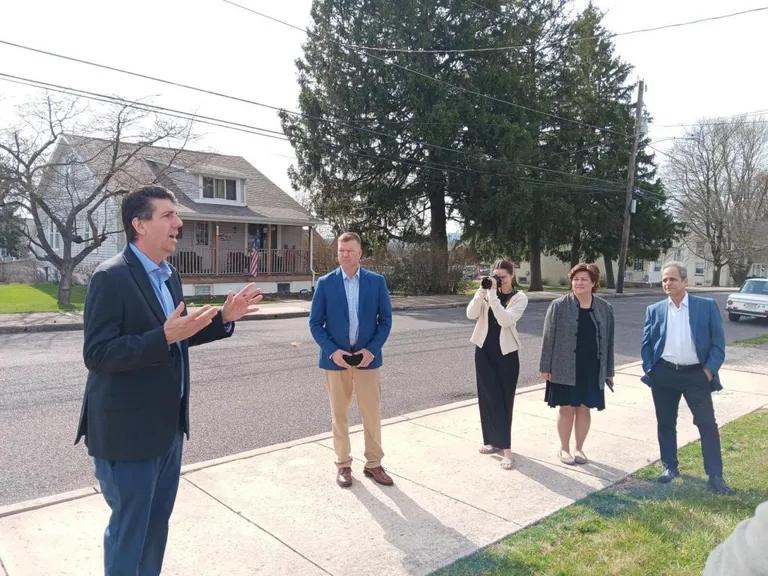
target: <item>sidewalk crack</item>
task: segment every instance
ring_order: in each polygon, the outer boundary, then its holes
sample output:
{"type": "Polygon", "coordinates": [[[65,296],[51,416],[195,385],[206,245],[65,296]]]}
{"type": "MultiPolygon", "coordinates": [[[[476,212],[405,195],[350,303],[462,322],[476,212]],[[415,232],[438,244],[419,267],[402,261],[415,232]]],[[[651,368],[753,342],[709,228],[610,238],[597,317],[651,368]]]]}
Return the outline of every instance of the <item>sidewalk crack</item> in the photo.
{"type": "Polygon", "coordinates": [[[334,576],[333,574],[286,542],[257,523],[233,508],[188,478],[184,477],[183,480],[190,484],[219,504],[225,508],[238,516],[256,528],[272,538],[326,574],[330,576],[334,576]]]}
{"type": "Polygon", "coordinates": [[[2,560],[2,557],[0,557],[0,568],[2,568],[3,576],[10,576],[10,575],[2,560]]]}

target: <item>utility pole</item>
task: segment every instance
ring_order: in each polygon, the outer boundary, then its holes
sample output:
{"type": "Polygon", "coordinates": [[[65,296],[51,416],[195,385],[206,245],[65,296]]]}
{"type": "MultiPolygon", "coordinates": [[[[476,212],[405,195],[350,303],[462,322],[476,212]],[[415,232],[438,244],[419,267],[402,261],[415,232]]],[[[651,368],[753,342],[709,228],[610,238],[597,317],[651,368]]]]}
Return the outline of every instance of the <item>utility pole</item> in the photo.
{"type": "Polygon", "coordinates": [[[618,269],[615,293],[619,294],[623,293],[625,272],[630,231],[631,213],[636,162],[637,153],[639,144],[643,105],[644,80],[640,80],[638,86],[638,97],[636,107],[636,111],[634,131],[634,138],[628,165],[627,185],[623,219],[622,240],[618,264],[618,269]]]}

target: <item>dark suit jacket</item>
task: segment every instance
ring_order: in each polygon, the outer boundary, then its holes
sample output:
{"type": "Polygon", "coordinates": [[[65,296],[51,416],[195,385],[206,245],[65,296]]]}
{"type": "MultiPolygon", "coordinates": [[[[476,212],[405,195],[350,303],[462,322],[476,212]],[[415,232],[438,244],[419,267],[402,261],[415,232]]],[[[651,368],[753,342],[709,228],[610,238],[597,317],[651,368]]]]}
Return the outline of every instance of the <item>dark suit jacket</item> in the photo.
{"type": "MultiPolygon", "coordinates": [[[[189,435],[189,402],[190,384],[188,346],[200,344],[229,336],[219,313],[210,325],[179,346],[167,344],[163,328],[166,318],[143,265],[127,246],[123,252],[101,264],[96,270],[88,286],[84,315],[84,358],[88,376],[75,444],[84,436],[90,456],[113,460],[137,460],[157,457],[165,453],[179,430],[189,435]],[[181,398],[182,356],[184,361],[184,394],[181,398]]],[[[166,283],[176,306],[183,298],[179,274],[174,269],[172,276],[166,283]]]]}
{"type": "MultiPolygon", "coordinates": [[[[689,320],[696,353],[702,367],[711,371],[714,376],[710,384],[713,390],[722,390],[718,372],[725,359],[725,339],[721,316],[716,302],[712,299],[688,294],[689,320]]],[[[652,379],[649,375],[661,358],[665,347],[668,298],[649,306],[646,310],[641,353],[645,375],[641,379],[645,384],[652,385],[652,379]]]]}
{"type": "MultiPolygon", "coordinates": [[[[312,336],[321,348],[319,363],[320,368],[331,370],[343,370],[329,358],[337,349],[350,350],[349,331],[349,313],[342,271],[340,267],[318,279],[312,301],[309,323],[312,336]]],[[[392,323],[392,313],[389,294],[384,277],[360,267],[358,313],[358,336],[355,349],[368,349],[375,357],[368,368],[372,369],[380,367],[383,361],[382,348],[390,332],[392,323]]]]}

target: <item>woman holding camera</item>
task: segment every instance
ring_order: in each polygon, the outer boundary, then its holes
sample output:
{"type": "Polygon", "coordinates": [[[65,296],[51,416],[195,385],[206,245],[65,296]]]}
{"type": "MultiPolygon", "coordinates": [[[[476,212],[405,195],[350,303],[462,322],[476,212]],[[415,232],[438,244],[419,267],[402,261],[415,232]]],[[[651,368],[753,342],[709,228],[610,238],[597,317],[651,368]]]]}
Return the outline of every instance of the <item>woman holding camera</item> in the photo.
{"type": "Polygon", "coordinates": [[[502,453],[501,468],[508,470],[512,468],[511,431],[512,413],[519,372],[519,359],[520,339],[515,325],[526,308],[528,300],[525,294],[514,289],[514,267],[511,261],[499,260],[494,264],[491,277],[482,279],[481,285],[468,305],[466,312],[468,318],[477,321],[470,341],[475,344],[475,362],[479,409],[484,445],[478,450],[483,454],[502,453]]]}
{"type": "Polygon", "coordinates": [[[546,381],[545,401],[552,407],[559,407],[557,426],[561,444],[558,457],[565,464],[585,464],[588,460],[582,449],[591,424],[590,408],[605,409],[604,385],[613,386],[614,366],[614,317],[611,305],[595,294],[599,284],[600,272],[596,265],[581,263],[573,267],[568,274],[572,290],[566,295],[555,300],[550,305],[545,316],[540,366],[541,375],[546,381]],[[575,437],[575,450],[572,456],[570,450],[570,438],[573,430],[575,437]]]}

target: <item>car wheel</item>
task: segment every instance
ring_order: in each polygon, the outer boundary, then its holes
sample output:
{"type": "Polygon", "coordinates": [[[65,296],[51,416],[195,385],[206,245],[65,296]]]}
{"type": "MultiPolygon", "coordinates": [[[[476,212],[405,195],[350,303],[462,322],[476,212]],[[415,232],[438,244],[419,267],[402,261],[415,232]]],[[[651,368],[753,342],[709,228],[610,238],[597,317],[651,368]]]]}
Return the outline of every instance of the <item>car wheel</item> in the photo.
{"type": "Polygon", "coordinates": [[[729,311],[728,315],[728,319],[733,322],[738,322],[740,318],[740,315],[738,314],[730,313],[729,311]]]}

